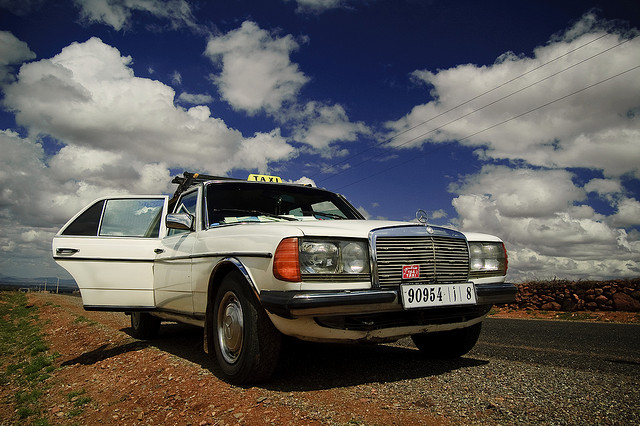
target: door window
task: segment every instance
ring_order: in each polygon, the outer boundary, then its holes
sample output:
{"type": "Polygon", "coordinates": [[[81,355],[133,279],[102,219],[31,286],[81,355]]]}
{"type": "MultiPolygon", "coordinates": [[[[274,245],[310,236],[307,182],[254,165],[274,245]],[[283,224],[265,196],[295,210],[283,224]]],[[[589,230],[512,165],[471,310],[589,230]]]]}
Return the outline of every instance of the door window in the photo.
{"type": "Polygon", "coordinates": [[[159,238],[160,220],[164,203],[164,199],[111,199],[107,201],[105,206],[99,236],[106,236],[131,237],[155,238],[159,238]]]}
{"type": "Polygon", "coordinates": [[[95,236],[97,235],[103,208],[105,201],[101,200],[87,209],[81,214],[70,224],[63,230],[62,235],[79,236],[95,236]]]}

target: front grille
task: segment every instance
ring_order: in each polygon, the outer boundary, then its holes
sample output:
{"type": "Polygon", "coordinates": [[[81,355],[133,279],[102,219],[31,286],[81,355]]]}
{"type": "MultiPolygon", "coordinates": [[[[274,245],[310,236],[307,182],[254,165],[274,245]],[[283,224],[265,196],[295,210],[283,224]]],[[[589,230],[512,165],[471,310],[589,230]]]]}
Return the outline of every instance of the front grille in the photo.
{"type": "Polygon", "coordinates": [[[375,240],[375,261],[377,273],[377,281],[380,287],[395,287],[403,282],[402,275],[403,265],[420,265],[420,277],[416,279],[404,280],[408,282],[443,283],[467,282],[469,272],[469,257],[466,239],[437,236],[378,236],[375,240]]]}

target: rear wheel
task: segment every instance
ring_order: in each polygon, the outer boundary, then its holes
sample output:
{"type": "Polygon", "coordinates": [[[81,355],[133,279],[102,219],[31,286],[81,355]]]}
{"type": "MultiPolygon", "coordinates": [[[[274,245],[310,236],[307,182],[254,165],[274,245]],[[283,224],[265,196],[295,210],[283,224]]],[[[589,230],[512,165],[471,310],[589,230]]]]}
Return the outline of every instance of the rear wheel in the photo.
{"type": "Polygon", "coordinates": [[[218,369],[223,378],[232,383],[239,384],[262,381],[268,379],[273,373],[277,365],[281,344],[281,335],[275,328],[246,281],[239,272],[231,272],[223,280],[215,296],[212,319],[213,342],[218,369]]]}
{"type": "Polygon", "coordinates": [[[151,315],[151,314],[143,312],[131,312],[131,321],[132,333],[134,337],[145,340],[157,337],[161,323],[160,319],[151,315]]]}
{"type": "Polygon", "coordinates": [[[480,335],[482,323],[478,323],[469,327],[447,331],[411,335],[413,342],[424,355],[430,358],[436,358],[449,359],[459,357],[469,352],[475,345],[480,335]]]}

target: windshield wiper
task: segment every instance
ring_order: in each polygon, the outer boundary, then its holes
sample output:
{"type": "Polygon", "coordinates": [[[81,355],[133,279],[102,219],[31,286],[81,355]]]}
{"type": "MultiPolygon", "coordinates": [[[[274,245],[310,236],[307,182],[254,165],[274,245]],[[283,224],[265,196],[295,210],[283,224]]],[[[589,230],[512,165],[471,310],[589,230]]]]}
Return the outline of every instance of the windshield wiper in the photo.
{"type": "Polygon", "coordinates": [[[220,212],[243,213],[259,216],[264,216],[276,218],[291,221],[298,221],[297,219],[290,217],[257,210],[233,209],[226,208],[228,209],[216,209],[210,210],[215,213],[220,212]]]}
{"type": "Polygon", "coordinates": [[[346,220],[347,218],[337,214],[325,212],[319,212],[309,211],[303,213],[309,213],[315,217],[316,218],[318,218],[318,216],[326,217],[326,218],[342,220],[346,220]]]}

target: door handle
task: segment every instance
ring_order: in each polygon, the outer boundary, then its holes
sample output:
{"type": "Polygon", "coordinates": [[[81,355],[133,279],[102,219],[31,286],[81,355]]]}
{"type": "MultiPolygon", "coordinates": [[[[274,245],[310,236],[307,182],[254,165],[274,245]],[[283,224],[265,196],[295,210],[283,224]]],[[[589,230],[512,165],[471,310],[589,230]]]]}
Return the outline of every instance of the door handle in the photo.
{"type": "Polygon", "coordinates": [[[80,251],[78,250],[80,249],[68,248],[57,248],[56,250],[56,254],[61,255],[72,255],[80,251]]]}
{"type": "Polygon", "coordinates": [[[158,248],[154,250],[154,253],[159,254],[164,253],[165,250],[163,249],[158,248]]]}

